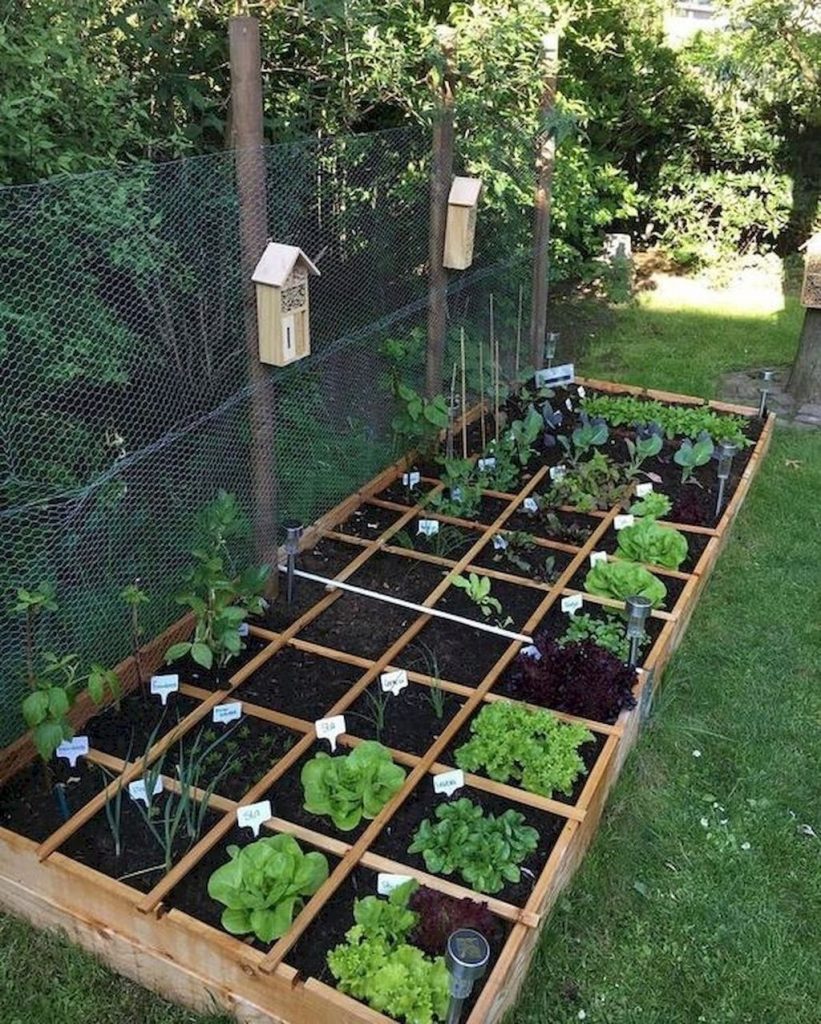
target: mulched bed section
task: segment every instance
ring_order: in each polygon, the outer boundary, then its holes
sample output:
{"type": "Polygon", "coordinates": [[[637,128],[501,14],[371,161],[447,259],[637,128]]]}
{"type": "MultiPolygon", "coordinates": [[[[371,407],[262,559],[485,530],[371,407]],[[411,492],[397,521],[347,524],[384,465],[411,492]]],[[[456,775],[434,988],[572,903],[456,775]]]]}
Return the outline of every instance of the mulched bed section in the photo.
{"type": "Polygon", "coordinates": [[[280,650],[232,693],[232,699],[242,700],[309,721],[314,721],[324,716],[363,674],[363,669],[299,650],[289,646],[280,650]]]}
{"type": "Polygon", "coordinates": [[[479,684],[510,645],[510,641],[487,634],[478,635],[473,628],[434,618],[430,620],[413,641],[399,652],[392,661],[395,665],[428,674],[432,671],[430,664],[431,655],[436,657],[439,677],[448,681],[474,687],[479,684]]]}
{"type": "Polygon", "coordinates": [[[462,699],[445,690],[438,690],[444,702],[443,717],[438,719],[431,701],[431,688],[423,684],[411,683],[396,696],[386,694],[384,723],[380,735],[377,736],[372,699],[368,695],[375,697],[381,693],[381,684],[378,678],[368,687],[366,692],[345,711],[347,730],[349,734],[365,739],[374,739],[389,747],[422,756],[461,707],[462,699]]]}
{"type": "Polygon", "coordinates": [[[361,508],[355,510],[349,518],[335,528],[335,532],[347,534],[369,540],[375,539],[400,518],[401,514],[397,511],[385,509],[374,505],[364,504],[361,508]]]}
{"type": "MultiPolygon", "coordinates": [[[[540,835],[538,848],[524,860],[520,882],[515,884],[509,883],[499,892],[491,894],[497,898],[521,907],[525,904],[565,823],[565,819],[522,804],[515,803],[480,790],[465,787],[455,793],[452,799],[467,797],[475,804],[481,805],[485,813],[492,813],[498,816],[512,808],[523,814],[526,824],[536,828],[540,835]]],[[[435,821],[435,808],[449,798],[434,793],[432,778],[429,774],[408,797],[371,846],[372,851],[420,870],[426,870],[423,856],[407,852],[417,828],[425,818],[435,821]]],[[[454,872],[449,880],[470,888],[461,876],[454,872]]]]}
{"type": "MultiPolygon", "coordinates": [[[[0,789],[0,825],[35,842],[42,842],[65,823],[56,796],[45,786],[43,763],[38,759],[19,772],[0,789]]],[[[73,769],[65,759],[52,759],[49,764],[52,784],[63,786],[70,813],[76,813],[110,781],[100,767],[80,758],[73,769]]]]}

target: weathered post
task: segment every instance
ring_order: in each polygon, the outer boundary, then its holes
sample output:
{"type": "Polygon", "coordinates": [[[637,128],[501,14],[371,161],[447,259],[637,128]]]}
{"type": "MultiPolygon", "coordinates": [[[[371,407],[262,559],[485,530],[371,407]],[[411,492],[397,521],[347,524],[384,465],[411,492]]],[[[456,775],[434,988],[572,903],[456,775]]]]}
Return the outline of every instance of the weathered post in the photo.
{"type": "Polygon", "coordinates": [[[817,233],[806,243],[805,270],[801,299],[805,311],[798,351],[790,373],[787,389],[795,401],[797,411],[806,406],[821,406],[821,233],[817,233]]]}
{"type": "Polygon", "coordinates": [[[255,557],[258,563],[271,565],[270,594],[277,593],[275,479],[272,453],[274,428],[273,403],[269,375],[259,360],[255,289],[251,279],[252,272],[266,245],[268,232],[265,170],[259,21],[254,17],[239,16],[229,19],[229,51],[231,82],[231,121],[239,204],[239,223],[246,363],[250,388],[250,469],[252,481],[253,523],[255,557]]]}
{"type": "Polygon", "coordinates": [[[431,70],[430,79],[436,98],[436,106],[433,118],[431,175],[430,180],[427,355],[426,362],[426,395],[432,398],[442,391],[443,359],[447,326],[447,294],[448,274],[443,264],[449,195],[453,174],[454,128],[454,101],[452,71],[452,61],[455,45],[455,30],[448,26],[439,26],[437,32],[442,54],[442,66],[431,70]]]}
{"type": "Polygon", "coordinates": [[[540,116],[541,128],[536,158],[537,181],[534,200],[534,228],[531,324],[530,328],[531,360],[534,370],[542,367],[547,321],[549,254],[552,185],[555,162],[556,140],[550,123],[555,106],[559,61],[559,32],[553,29],[543,37],[544,89],[540,104],[540,116]]]}

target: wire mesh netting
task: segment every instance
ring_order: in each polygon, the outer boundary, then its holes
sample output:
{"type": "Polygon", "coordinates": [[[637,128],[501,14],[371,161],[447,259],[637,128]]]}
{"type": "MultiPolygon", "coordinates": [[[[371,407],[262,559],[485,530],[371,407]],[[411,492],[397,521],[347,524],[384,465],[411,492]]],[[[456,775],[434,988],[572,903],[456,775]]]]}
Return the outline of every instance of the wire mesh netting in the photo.
{"type": "MultiPolygon", "coordinates": [[[[180,614],[173,600],[189,561],[195,513],[222,488],[235,493],[248,520],[248,556],[254,528],[270,528],[251,488],[251,463],[262,459],[270,473],[277,519],[314,520],[396,457],[390,423],[395,410],[390,383],[396,375],[420,390],[424,380],[429,192],[429,137],[419,128],[374,133],[263,149],[265,200],[253,210],[251,231],[303,248],[322,273],[311,281],[311,356],[297,364],[249,372],[244,310],[249,268],[243,264],[237,169],[259,153],[222,153],[161,165],[138,166],[0,190],[0,618],[0,743],[9,742],[24,729],[18,708],[24,688],[22,619],[12,612],[15,589],[48,581],[56,587],[59,612],[42,618],[38,646],[112,665],[129,653],[127,610],[117,595],[137,577],[152,599],[145,616],[147,635],[158,631],[180,614]],[[251,411],[261,398],[271,415],[262,435],[252,432],[251,411]]],[[[472,268],[449,276],[447,376],[462,326],[466,330],[475,392],[477,339],[487,339],[489,295],[493,293],[504,363],[512,367],[520,299],[528,310],[529,210],[521,200],[481,208],[472,268]]],[[[529,169],[521,168],[521,197],[529,193],[529,169]]]]}

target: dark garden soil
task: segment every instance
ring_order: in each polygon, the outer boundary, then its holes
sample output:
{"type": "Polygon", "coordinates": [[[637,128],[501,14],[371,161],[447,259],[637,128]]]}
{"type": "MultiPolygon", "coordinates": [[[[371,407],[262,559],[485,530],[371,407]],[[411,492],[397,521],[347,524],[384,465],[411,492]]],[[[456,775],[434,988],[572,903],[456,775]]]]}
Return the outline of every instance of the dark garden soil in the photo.
{"type": "Polygon", "coordinates": [[[197,749],[196,756],[203,758],[203,786],[207,784],[225,769],[227,770],[218,783],[215,793],[238,802],[302,736],[284,727],[245,714],[240,720],[225,725],[209,721],[190,733],[166,755],[165,763],[170,766],[165,774],[173,774],[170,768],[179,762],[180,750],[187,761],[196,743],[197,749]]]}
{"type": "Polygon", "coordinates": [[[410,489],[403,484],[400,478],[376,495],[379,499],[392,502],[410,507],[420,503],[433,486],[429,481],[422,480],[414,488],[410,489]]]}
{"type": "Polygon", "coordinates": [[[474,687],[479,684],[510,645],[510,641],[485,633],[479,635],[472,627],[462,626],[440,619],[431,619],[412,642],[396,655],[392,662],[396,665],[428,674],[433,673],[446,680],[474,687]],[[436,670],[431,668],[435,658],[436,670]]]}
{"type": "Polygon", "coordinates": [[[376,599],[346,592],[316,619],[301,630],[298,638],[375,660],[420,616],[418,612],[396,605],[379,602],[376,599]]]}
{"type": "Polygon", "coordinates": [[[369,540],[375,539],[400,518],[401,513],[392,510],[384,509],[378,506],[366,504],[354,511],[349,518],[336,527],[336,532],[343,533],[369,540]]]}
{"type": "MultiPolygon", "coordinates": [[[[678,571],[688,573],[694,570],[701,556],[712,538],[708,535],[682,532],[687,542],[688,548],[688,555],[678,568],[678,571]]],[[[611,554],[616,553],[618,548],[618,533],[615,529],[611,529],[602,537],[597,545],[597,549],[606,551],[611,554]]],[[[662,576],[663,582],[667,583],[667,578],[662,576]]]]}
{"type": "Polygon", "coordinates": [[[517,549],[516,556],[530,564],[529,570],[515,564],[503,550],[496,550],[490,542],[473,560],[473,564],[510,574],[553,584],[573,558],[573,554],[532,544],[522,549],[517,549]]]}
{"type": "MultiPolygon", "coordinates": [[[[410,522],[405,530],[399,532],[399,538],[411,541],[414,549],[421,552],[439,557],[457,561],[473,547],[481,537],[481,532],[447,523],[440,523],[438,534],[430,537],[419,533],[419,522],[427,516],[421,515],[410,522]]],[[[396,545],[399,541],[392,539],[391,543],[396,545]]]]}
{"type": "MultiPolygon", "coordinates": [[[[199,861],[185,876],[164,900],[167,905],[182,911],[225,934],[221,926],[221,914],[226,907],[208,895],[207,888],[211,874],[230,860],[226,849],[233,844],[241,848],[255,841],[251,829],[236,826],[199,861]]],[[[236,937],[261,952],[267,952],[273,944],[265,944],[252,937],[236,937]]],[[[328,862],[330,874],[338,863],[338,858],[323,852],[328,862]]],[[[302,840],[297,840],[304,854],[316,849],[302,840]]],[[[267,838],[278,834],[263,828],[258,838],[267,838]]],[[[301,907],[297,907],[294,917],[301,907]]]]}
{"type": "MultiPolygon", "coordinates": [[[[328,593],[325,584],[308,580],[296,578],[292,603],[288,605],[286,591],[285,580],[283,575],[280,592],[275,600],[271,602],[264,615],[252,619],[253,624],[278,632],[283,631],[308,611],[328,593]]],[[[297,563],[297,568],[302,568],[301,556],[297,563]]]]}
{"type": "MultiPolygon", "coordinates": [[[[423,602],[445,577],[447,570],[443,568],[420,560],[382,552],[378,552],[370,557],[350,578],[348,582],[359,587],[406,601],[418,604],[423,602]]],[[[373,612],[379,614],[384,605],[373,602],[373,612]]]]}
{"type": "MultiPolygon", "coordinates": [[[[0,789],[0,826],[22,835],[36,842],[42,842],[62,825],[65,819],[57,796],[51,788],[47,789],[42,762],[38,759],[18,773],[0,789]]],[[[78,811],[110,781],[111,777],[106,775],[100,767],[80,758],[73,769],[65,759],[53,760],[49,764],[51,784],[62,787],[70,816],[78,811]]]]}
{"type": "Polygon", "coordinates": [[[233,658],[223,667],[206,670],[200,666],[189,657],[176,661],[160,671],[169,673],[175,672],[179,675],[181,683],[186,683],[211,691],[228,688],[230,677],[261,651],[271,642],[249,635],[243,638],[244,649],[237,657],[233,658]]]}
{"type": "Polygon", "coordinates": [[[481,608],[463,591],[452,584],[435,605],[438,609],[486,624],[500,626],[509,630],[518,630],[522,628],[538,606],[547,597],[547,591],[527,587],[523,587],[497,579],[491,579],[491,596],[500,602],[502,610],[500,614],[493,610],[490,615],[484,615],[481,608]],[[509,617],[512,621],[505,624],[505,620],[509,617]]]}
{"type": "Polygon", "coordinates": [[[529,533],[536,537],[568,544],[578,547],[582,546],[592,533],[600,524],[600,518],[583,514],[554,511],[549,515],[529,512],[520,505],[519,510],[506,521],[505,529],[529,533]],[[558,519],[558,526],[554,523],[558,519]]]}
{"type": "Polygon", "coordinates": [[[324,716],[363,674],[362,669],[302,651],[292,647],[285,647],[275,654],[233,692],[232,697],[313,722],[324,716]]]}
{"type": "MultiPolygon", "coordinates": [[[[687,581],[657,573],[652,573],[666,586],[667,594],[660,610],[672,611],[682,593],[687,581]]],[[[588,560],[571,579],[568,584],[568,588],[581,591],[585,590],[585,579],[591,568],[588,560]]]]}
{"type": "MultiPolygon", "coordinates": [[[[512,808],[523,815],[526,824],[535,828],[539,833],[538,848],[521,863],[521,880],[517,883],[507,883],[502,890],[491,895],[518,906],[524,905],[534,886],[565,823],[565,819],[482,791],[467,787],[457,791],[451,799],[468,798],[475,804],[480,804],[486,814],[491,813],[497,816],[512,808]]],[[[434,793],[432,776],[427,776],[407,798],[371,846],[374,852],[421,870],[427,870],[422,855],[407,853],[418,827],[425,818],[435,821],[435,809],[449,798],[434,793]]],[[[450,880],[470,888],[461,876],[455,873],[450,880]]]]}
{"type": "MultiPolygon", "coordinates": [[[[548,611],[532,632],[535,638],[545,632],[549,638],[561,637],[567,630],[570,620],[570,614],[561,611],[560,603],[556,602],[548,611]]],[[[578,614],[584,614],[596,619],[605,620],[614,618],[622,620],[620,609],[612,609],[590,602],[585,602],[578,614]]],[[[646,624],[646,630],[651,642],[643,649],[645,655],[649,653],[652,644],[659,636],[665,624],[665,620],[649,617],[646,624]]],[[[501,689],[498,683],[494,688],[494,691],[501,689]]]]}
{"type": "Polygon", "coordinates": [[[122,699],[119,710],[113,704],[90,720],[84,728],[92,747],[125,760],[135,761],[144,755],[150,739],[155,744],[201,703],[177,692],[168,694],[167,705],[163,706],[158,696],[149,695],[144,698],[141,693],[133,692],[122,699]]]}
{"type": "MultiPolygon", "coordinates": [[[[597,760],[600,753],[605,744],[607,737],[598,733],[591,733],[592,740],[584,743],[579,747],[579,753],[585,765],[585,771],[578,777],[569,794],[564,794],[558,791],[548,794],[555,800],[572,805],[576,804],[587,781],[589,774],[597,760]]],[[[455,752],[471,739],[471,722],[467,722],[459,731],[444,753],[437,759],[443,763],[450,764],[456,767],[455,752]]],[[[485,771],[481,770],[472,773],[489,778],[485,771]]],[[[515,786],[521,785],[513,780],[508,780],[507,784],[515,786]]]]}
{"type": "Polygon", "coordinates": [[[378,677],[357,700],[345,712],[347,733],[365,739],[375,739],[388,747],[423,756],[461,706],[463,701],[453,694],[441,689],[434,691],[428,686],[411,682],[395,696],[382,692],[378,677]],[[384,719],[381,729],[377,729],[377,704],[384,699],[384,719]],[[442,716],[438,716],[438,708],[434,707],[434,698],[437,693],[442,701],[442,716]]]}
{"type": "MultiPolygon", "coordinates": [[[[148,892],[166,874],[163,862],[164,855],[157,840],[152,834],[126,788],[122,793],[120,827],[123,846],[120,856],[116,856],[114,839],[105,810],[101,811],[70,837],[60,848],[60,852],[76,861],[123,882],[142,892],[148,892]]],[[[191,846],[215,824],[219,817],[216,812],[208,811],[205,816],[201,834],[192,840],[182,827],[173,846],[172,864],[180,859],[191,846]]],[[[162,817],[166,803],[172,795],[165,791],[153,797],[152,803],[161,833],[163,828],[162,817]]],[[[114,801],[109,806],[113,813],[114,801]]]]}

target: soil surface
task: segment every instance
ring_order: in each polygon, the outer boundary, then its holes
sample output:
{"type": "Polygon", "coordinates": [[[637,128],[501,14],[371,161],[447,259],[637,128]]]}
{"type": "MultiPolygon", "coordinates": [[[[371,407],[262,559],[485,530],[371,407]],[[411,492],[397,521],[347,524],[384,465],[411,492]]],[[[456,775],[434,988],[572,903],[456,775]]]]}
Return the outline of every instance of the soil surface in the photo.
{"type": "Polygon", "coordinates": [[[142,757],[149,745],[157,742],[197,707],[201,702],[176,692],[168,694],[166,707],[161,704],[160,697],[133,692],[121,700],[119,709],[113,704],[88,722],[84,729],[92,747],[126,760],[134,761],[142,757]]]}
{"type": "Polygon", "coordinates": [[[38,760],[20,771],[0,789],[0,825],[39,843],[56,831],[66,820],[58,797],[53,787],[61,787],[70,816],[78,811],[110,781],[111,777],[99,767],[80,758],[73,769],[65,759],[53,759],[49,765],[48,787],[43,763],[38,760]]]}
{"type": "Polygon", "coordinates": [[[380,680],[376,679],[358,699],[345,712],[347,733],[361,738],[377,740],[386,746],[420,756],[424,754],[462,705],[462,699],[442,689],[435,690],[425,685],[411,682],[395,696],[382,692],[380,680]],[[381,728],[378,727],[381,705],[383,706],[381,728]],[[436,700],[441,700],[441,707],[436,700]]]}
{"type": "Polygon", "coordinates": [[[431,619],[412,642],[396,655],[392,662],[398,666],[429,674],[433,671],[430,666],[435,662],[437,669],[432,673],[445,680],[469,686],[477,686],[510,646],[511,641],[485,633],[480,635],[473,627],[462,626],[440,619],[431,619]]]}

